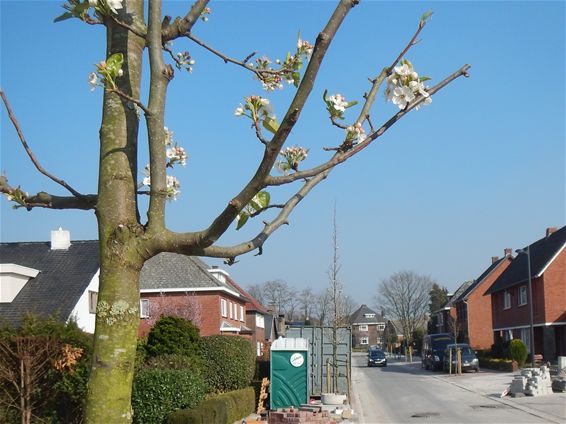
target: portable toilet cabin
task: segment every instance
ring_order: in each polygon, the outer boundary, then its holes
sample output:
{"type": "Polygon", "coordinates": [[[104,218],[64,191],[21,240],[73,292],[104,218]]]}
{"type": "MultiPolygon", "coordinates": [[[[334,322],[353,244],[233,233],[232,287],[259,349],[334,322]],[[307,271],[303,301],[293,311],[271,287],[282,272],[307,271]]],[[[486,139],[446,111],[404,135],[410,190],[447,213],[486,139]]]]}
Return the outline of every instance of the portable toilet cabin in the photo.
{"type": "Polygon", "coordinates": [[[271,383],[270,408],[273,409],[290,407],[292,406],[297,407],[308,402],[309,393],[308,382],[308,372],[309,368],[308,363],[308,340],[303,338],[279,338],[272,343],[271,350],[271,360],[270,379],[271,383]]]}

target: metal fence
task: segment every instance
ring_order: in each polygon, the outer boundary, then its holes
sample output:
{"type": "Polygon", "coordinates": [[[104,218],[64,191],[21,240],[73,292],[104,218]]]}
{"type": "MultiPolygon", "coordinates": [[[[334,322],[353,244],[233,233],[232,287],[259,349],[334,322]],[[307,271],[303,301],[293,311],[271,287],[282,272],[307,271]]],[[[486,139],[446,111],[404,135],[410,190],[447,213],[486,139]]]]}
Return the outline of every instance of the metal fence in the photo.
{"type": "MultiPolygon", "coordinates": [[[[328,391],[327,387],[332,387],[332,374],[334,367],[326,365],[332,362],[333,351],[332,342],[332,327],[306,326],[296,327],[288,326],[286,329],[286,337],[293,338],[306,338],[309,342],[309,373],[310,379],[309,384],[310,390],[310,394],[316,396],[328,391]]],[[[337,334],[337,356],[338,388],[337,392],[350,395],[351,357],[351,327],[339,327],[337,334]]]]}

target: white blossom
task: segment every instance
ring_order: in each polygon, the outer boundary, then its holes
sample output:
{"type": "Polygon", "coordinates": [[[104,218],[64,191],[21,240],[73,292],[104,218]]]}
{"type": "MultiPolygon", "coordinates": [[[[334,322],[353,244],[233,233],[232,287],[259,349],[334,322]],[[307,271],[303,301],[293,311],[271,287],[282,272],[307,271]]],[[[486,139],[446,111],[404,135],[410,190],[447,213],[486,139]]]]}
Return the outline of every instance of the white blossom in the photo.
{"type": "Polygon", "coordinates": [[[404,86],[400,87],[396,87],[393,91],[393,95],[392,102],[396,105],[401,109],[405,109],[406,105],[415,99],[415,96],[411,88],[404,86]]]}
{"type": "Polygon", "coordinates": [[[106,2],[108,6],[112,11],[113,13],[117,13],[117,10],[123,8],[122,1],[123,0],[106,0],[106,2]]]}
{"type": "Polygon", "coordinates": [[[99,81],[98,77],[96,73],[93,72],[89,74],[88,79],[88,83],[90,86],[90,90],[93,91],[94,91],[99,81]]]}
{"type": "Polygon", "coordinates": [[[336,94],[334,95],[328,96],[326,100],[331,104],[332,108],[336,110],[336,111],[343,112],[345,111],[348,105],[348,103],[344,97],[340,94],[336,94]]]}
{"type": "Polygon", "coordinates": [[[235,109],[234,114],[234,115],[238,116],[242,116],[244,113],[244,109],[242,105],[241,105],[235,109]]]}

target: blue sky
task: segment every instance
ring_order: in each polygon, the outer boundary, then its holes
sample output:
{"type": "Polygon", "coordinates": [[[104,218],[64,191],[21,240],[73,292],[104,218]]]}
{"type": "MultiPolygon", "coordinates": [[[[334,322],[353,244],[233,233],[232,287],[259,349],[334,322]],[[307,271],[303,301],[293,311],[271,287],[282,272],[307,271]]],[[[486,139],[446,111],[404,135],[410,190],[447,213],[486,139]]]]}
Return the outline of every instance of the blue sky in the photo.
{"type": "MultiPolygon", "coordinates": [[[[329,125],[321,97],[324,89],[359,100],[381,68],[390,64],[413,34],[421,14],[430,9],[435,13],[408,57],[421,75],[432,76],[432,85],[467,63],[472,64],[470,79],[458,79],[435,96],[432,104],[408,115],[378,141],[331,174],[292,214],[289,223],[270,238],[261,257],[247,255],[227,271],[243,286],[281,278],[294,287],[321,290],[327,285],[327,270],[330,264],[332,207],[336,203],[342,279],[345,289],[356,301],[372,304],[377,282],[397,271],[406,269],[425,274],[452,290],[465,280],[479,276],[490,263],[490,256],[502,256],[504,247],[519,248],[543,236],[546,227],[565,225],[565,2],[501,2],[387,2],[362,2],[348,17],[327,55],[310,101],[288,141],[311,149],[305,166],[316,165],[329,156],[321,147],[337,145],[343,132],[329,125]]],[[[96,191],[98,139],[102,92],[90,92],[86,80],[94,64],[104,58],[104,29],[75,22],[51,23],[62,11],[59,2],[1,1],[1,84],[31,146],[43,166],[79,190],[90,193],[96,191]]],[[[168,93],[167,125],[190,154],[188,164],[174,173],[182,182],[182,197],[168,205],[168,226],[175,231],[194,231],[207,225],[252,174],[261,156],[261,144],[255,139],[247,121],[232,114],[245,95],[265,94],[247,71],[224,63],[188,40],[173,45],[174,51],[189,50],[196,62],[192,75],[177,73],[168,93]]],[[[210,22],[197,24],[193,34],[230,56],[243,58],[253,51],[280,59],[295,45],[297,33],[313,42],[333,9],[333,2],[223,2],[212,2],[210,22]]],[[[73,239],[96,239],[96,222],[93,212],[34,210],[12,210],[8,202],[1,200],[1,241],[48,240],[50,230],[62,227],[70,230],[73,239]]],[[[1,118],[1,172],[27,192],[65,193],[32,168],[2,107],[1,118]]],[[[262,223],[250,221],[241,231],[231,231],[220,239],[222,244],[231,244],[252,236],[262,223]]],[[[268,95],[281,118],[295,89],[290,87],[268,95]]],[[[397,110],[380,96],[371,115],[375,124],[383,122],[397,110]]],[[[172,15],[183,14],[187,2],[166,2],[165,12],[172,15]]],[[[273,202],[281,202],[290,189],[271,190],[273,202]]],[[[148,160],[142,144],[140,165],[148,160]]],[[[220,261],[204,259],[213,265],[220,261]]]]}

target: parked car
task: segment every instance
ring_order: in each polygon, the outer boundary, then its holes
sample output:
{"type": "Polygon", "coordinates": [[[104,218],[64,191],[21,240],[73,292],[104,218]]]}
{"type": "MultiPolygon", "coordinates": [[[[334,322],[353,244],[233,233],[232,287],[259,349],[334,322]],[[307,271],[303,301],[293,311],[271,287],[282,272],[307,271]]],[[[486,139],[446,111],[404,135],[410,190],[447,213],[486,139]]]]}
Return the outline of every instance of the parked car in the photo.
{"type": "Polygon", "coordinates": [[[425,336],[423,340],[422,355],[422,367],[426,369],[440,370],[443,365],[443,358],[445,349],[447,345],[457,343],[451,334],[445,333],[437,333],[435,334],[430,334],[425,336]]]}
{"type": "Polygon", "coordinates": [[[368,360],[367,365],[368,367],[375,366],[387,366],[387,359],[383,350],[377,349],[373,349],[368,351],[368,360]]]}
{"type": "Polygon", "coordinates": [[[457,369],[457,351],[459,350],[461,354],[461,365],[462,371],[469,371],[474,370],[478,373],[479,369],[479,361],[475,352],[468,344],[462,343],[457,344],[451,344],[447,345],[445,351],[444,350],[443,367],[444,371],[448,371],[450,366],[450,361],[451,359],[453,372],[457,369]]]}

